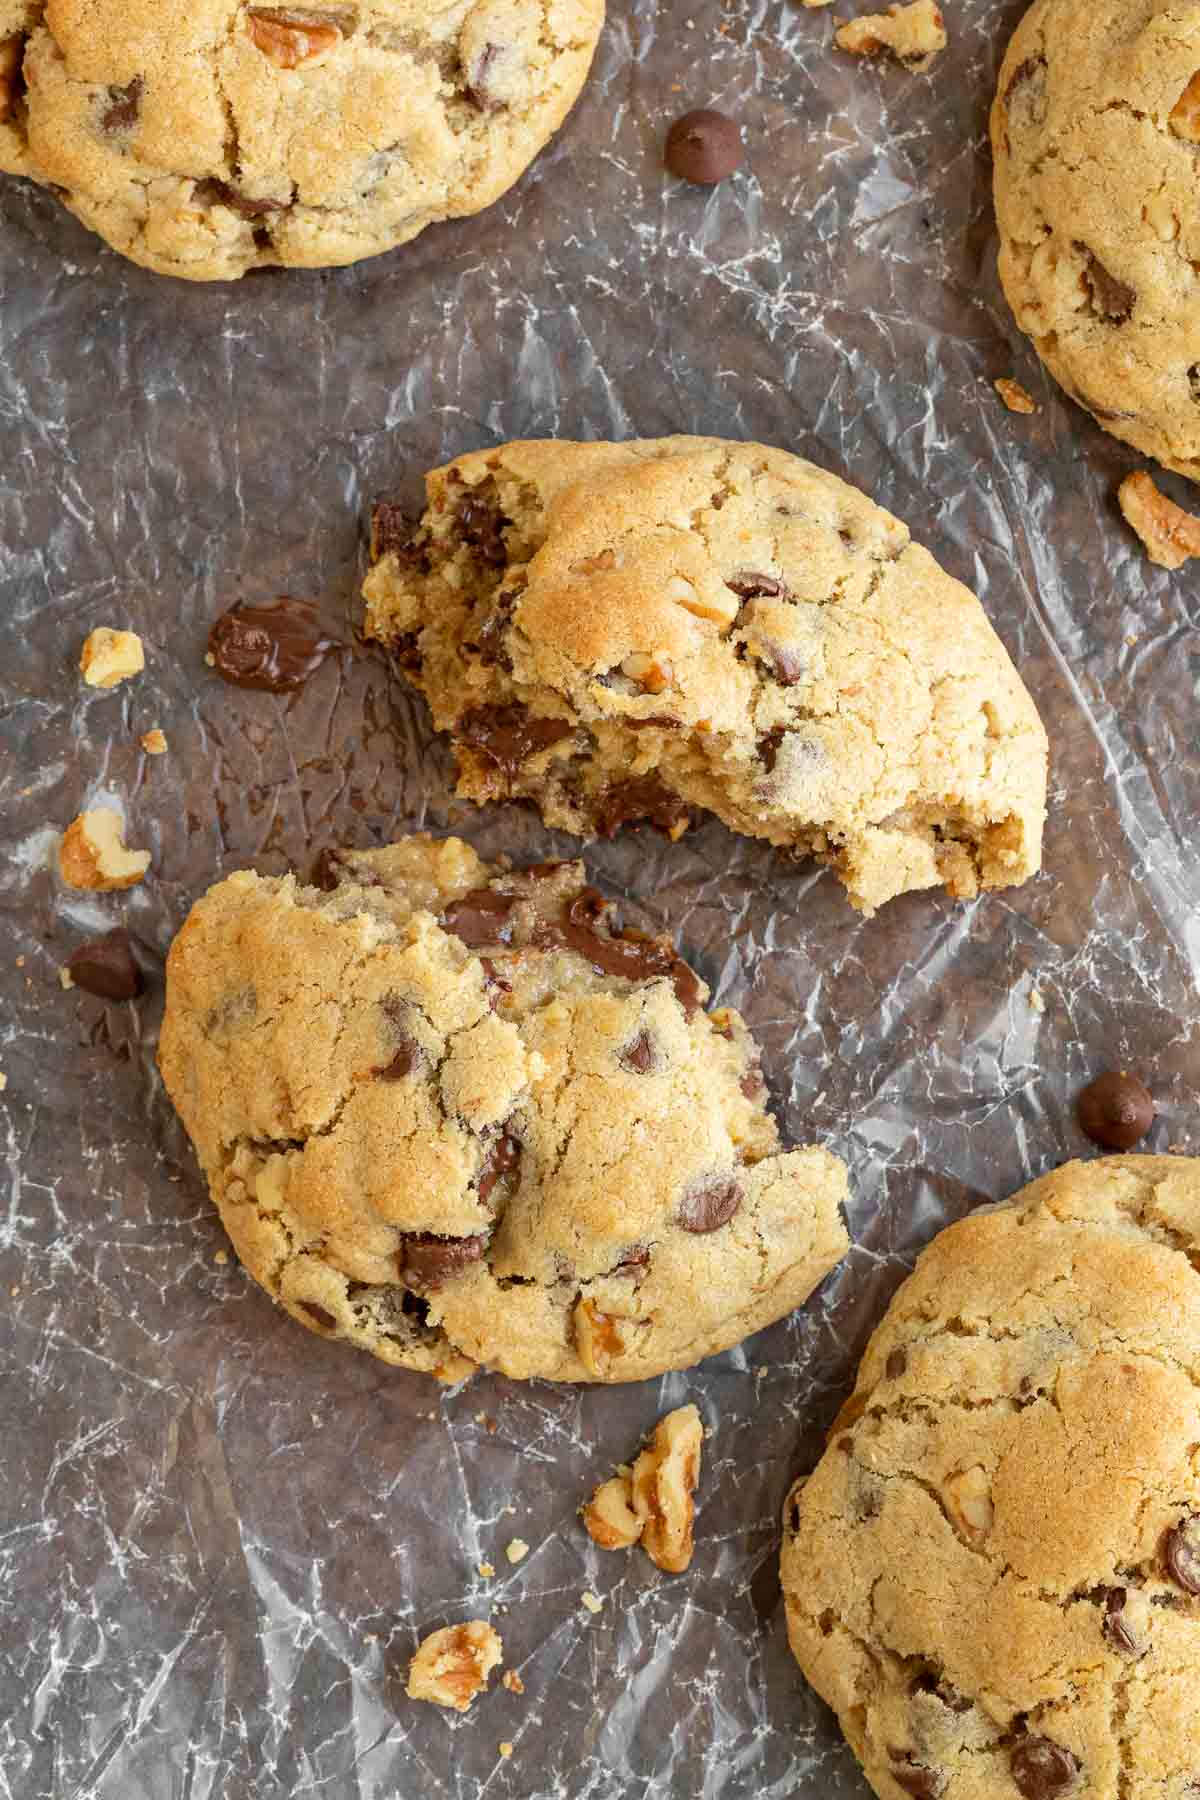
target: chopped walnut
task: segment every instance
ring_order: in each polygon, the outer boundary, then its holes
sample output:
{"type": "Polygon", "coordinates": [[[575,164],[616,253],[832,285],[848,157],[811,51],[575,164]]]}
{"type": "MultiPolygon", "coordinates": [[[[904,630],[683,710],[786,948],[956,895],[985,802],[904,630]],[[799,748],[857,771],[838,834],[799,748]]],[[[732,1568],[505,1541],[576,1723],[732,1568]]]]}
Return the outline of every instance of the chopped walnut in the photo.
{"type": "Polygon", "coordinates": [[[948,41],[943,14],[935,0],[912,0],[911,4],[891,4],[886,13],[864,15],[840,27],[834,36],[839,47],[855,55],[867,55],[888,51],[914,70],[925,69],[946,46],[948,41]]]}
{"type": "Polygon", "coordinates": [[[650,654],[633,654],[625,658],[621,665],[621,672],[651,694],[659,694],[671,686],[674,678],[672,665],[669,659],[660,653],[650,654]]]}
{"type": "Polygon", "coordinates": [[[514,1670],[506,1670],[500,1680],[504,1688],[513,1693],[519,1695],[525,1693],[524,1684],[519,1674],[514,1670]]]}
{"type": "Polygon", "coordinates": [[[20,74],[23,62],[24,40],[19,36],[11,36],[0,41],[0,124],[8,119],[15,110],[19,87],[20,74]]]}
{"type": "Polygon", "coordinates": [[[291,70],[335,48],[342,40],[343,32],[336,18],[321,13],[286,9],[254,9],[247,14],[249,35],[257,48],[280,68],[291,70]]]}
{"type": "Polygon", "coordinates": [[[949,1477],[946,1483],[946,1495],[947,1507],[953,1521],[968,1540],[978,1540],[990,1532],[994,1518],[990,1477],[982,1466],[977,1465],[949,1477]]]}
{"type": "Polygon", "coordinates": [[[575,1343],[579,1356],[589,1374],[603,1379],[610,1374],[613,1364],[627,1354],[635,1331],[641,1327],[638,1321],[625,1319],[602,1311],[591,1298],[580,1300],[574,1311],[575,1343]]]}
{"type": "Polygon", "coordinates": [[[1127,477],[1121,485],[1118,495],[1119,505],[1126,520],[1141,540],[1151,561],[1158,566],[1172,570],[1180,568],[1191,557],[1200,555],[1200,519],[1178,506],[1162,493],[1147,472],[1139,471],[1127,477]]]}
{"type": "Polygon", "coordinates": [[[144,752],[149,755],[159,755],[166,754],[168,750],[168,742],[164,733],[158,728],[154,728],[141,735],[139,742],[144,752]]]}
{"type": "Polygon", "coordinates": [[[1039,409],[1032,397],[1016,379],[1002,378],[995,381],[994,386],[1006,406],[1011,412],[1024,415],[1036,414],[1039,409]]]}
{"type": "Polygon", "coordinates": [[[465,1712],[502,1658],[502,1644],[498,1635],[488,1623],[477,1620],[435,1631],[422,1641],[411,1663],[407,1688],[408,1696],[465,1712]]]}
{"type": "Polygon", "coordinates": [[[642,1537],[643,1522],[634,1511],[632,1500],[632,1470],[625,1468],[600,1485],[582,1511],[582,1518],[588,1533],[599,1547],[610,1550],[629,1548],[642,1537]]]}
{"type": "Polygon", "coordinates": [[[1200,143],[1200,70],[1191,79],[1169,115],[1170,128],[1174,134],[1189,143],[1200,143]]]}
{"type": "Polygon", "coordinates": [[[143,879],[151,860],[149,851],[129,851],[123,840],[123,822],[116,810],[100,807],[80,814],[67,828],[59,848],[59,862],[62,878],[70,886],[85,890],[108,891],[132,887],[143,879]]]}
{"type": "Polygon", "coordinates": [[[82,648],[79,666],[85,682],[91,687],[109,689],[144,670],[145,660],[142,641],[136,633],[101,627],[90,632],[82,648]]]}
{"type": "Polygon", "coordinates": [[[643,1524],[641,1543],[656,1565],[670,1573],[686,1571],[693,1553],[694,1494],[699,1478],[703,1427],[697,1407],[690,1405],[674,1410],[659,1423],[649,1446],[638,1457],[632,1473],[632,1507],[643,1524]]]}

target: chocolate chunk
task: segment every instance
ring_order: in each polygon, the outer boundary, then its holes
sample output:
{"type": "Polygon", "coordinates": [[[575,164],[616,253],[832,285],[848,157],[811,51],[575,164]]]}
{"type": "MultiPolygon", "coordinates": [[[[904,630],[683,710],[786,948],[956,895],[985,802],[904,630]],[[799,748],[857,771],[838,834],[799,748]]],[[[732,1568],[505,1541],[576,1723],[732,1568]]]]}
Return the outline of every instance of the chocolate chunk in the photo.
{"type": "Polygon", "coordinates": [[[1105,1615],[1103,1627],[1105,1635],[1113,1646],[1124,1653],[1137,1656],[1145,1650],[1146,1645],[1133,1629],[1125,1614],[1126,1601],[1128,1596],[1126,1587],[1108,1589],[1105,1601],[1105,1615]]]}
{"type": "Polygon", "coordinates": [[[690,822],[690,807],[679,796],[671,792],[658,777],[650,775],[638,779],[616,784],[603,792],[598,799],[594,816],[595,829],[601,838],[610,839],[626,824],[648,823],[673,838],[690,822]]]}
{"type": "Polygon", "coordinates": [[[124,88],[109,87],[109,104],[102,116],[101,122],[103,130],[113,133],[130,129],[139,120],[144,83],[142,77],[136,77],[124,88]]]}
{"type": "Polygon", "coordinates": [[[1077,242],[1073,248],[1085,257],[1084,281],[1087,286],[1093,312],[1107,323],[1118,325],[1126,323],[1132,315],[1137,299],[1135,290],[1112,275],[1085,244],[1077,242]]]}
{"type": "Polygon", "coordinates": [[[494,606],[475,635],[473,643],[467,644],[466,648],[474,651],[480,662],[487,667],[499,666],[511,670],[511,661],[505,650],[505,638],[512,619],[516,596],[512,594],[497,595],[494,606]]]}
{"type": "Polygon", "coordinates": [[[457,1238],[443,1237],[430,1233],[405,1234],[398,1261],[402,1278],[407,1286],[432,1293],[451,1279],[482,1259],[488,1241],[486,1234],[457,1238]]]}
{"type": "Polygon", "coordinates": [[[678,1222],[684,1230],[694,1234],[707,1234],[722,1228],[735,1216],[744,1200],[743,1190],[735,1178],[720,1176],[694,1183],[684,1194],[677,1214],[678,1222]]]}
{"type": "Polygon", "coordinates": [[[768,773],[774,772],[779,749],[786,734],[783,728],[778,727],[758,739],[757,750],[759,759],[768,773]]]}
{"type": "Polygon", "coordinates": [[[430,570],[427,533],[399,504],[381,501],[374,508],[372,518],[372,554],[375,561],[394,555],[404,567],[422,575],[427,575],[430,570]]]}
{"type": "Polygon", "coordinates": [[[81,945],[69,958],[66,966],[76,986],[93,996],[112,1001],[128,1001],[142,993],[144,982],[133,955],[128,931],[118,927],[100,938],[81,945]]]}
{"type": "Polygon", "coordinates": [[[898,1348],[890,1353],[885,1366],[885,1372],[888,1380],[898,1380],[906,1373],[908,1364],[907,1352],[902,1348],[898,1348]]]}
{"type": "Polygon", "coordinates": [[[1192,1514],[1166,1533],[1163,1543],[1163,1562],[1168,1577],[1190,1595],[1200,1596],[1200,1514],[1192,1514]]]}
{"type": "Polygon", "coordinates": [[[516,896],[499,893],[486,887],[471,891],[446,909],[439,920],[443,928],[471,949],[510,943],[512,934],[512,913],[517,903],[516,896]]]}
{"type": "Polygon", "coordinates": [[[196,185],[195,198],[206,204],[219,204],[249,220],[258,220],[276,212],[287,210],[286,203],[269,199],[256,199],[244,194],[234,186],[216,178],[207,178],[196,185]]]}
{"type": "Polygon", "coordinates": [[[917,1761],[910,1753],[893,1750],[889,1753],[893,1759],[891,1773],[896,1785],[916,1800],[939,1800],[946,1786],[946,1777],[943,1773],[917,1761]]]}
{"type": "Polygon", "coordinates": [[[512,522],[504,515],[494,493],[494,483],[487,482],[470,491],[458,501],[455,511],[460,533],[480,562],[493,567],[503,567],[507,561],[507,551],[502,530],[512,522]]]}
{"type": "Polygon", "coordinates": [[[652,1068],[655,1060],[652,1041],[647,1031],[643,1030],[620,1052],[619,1060],[623,1068],[633,1073],[645,1074],[652,1068]]]}
{"type": "Polygon", "coordinates": [[[209,634],[209,651],[218,674],[230,684],[254,690],[281,693],[298,689],[337,644],[323,633],[314,605],[286,596],[255,606],[239,602],[218,618],[209,634]]]}
{"type": "Polygon", "coordinates": [[[520,706],[480,708],[469,713],[458,723],[457,734],[461,741],[492,764],[510,784],[519,775],[526,760],[572,733],[573,727],[565,720],[531,716],[520,706]]]}
{"type": "Polygon", "coordinates": [[[313,1302],[301,1299],[298,1303],[301,1309],[323,1330],[332,1331],[338,1329],[338,1322],[335,1316],[325,1308],[313,1302]]]}
{"type": "Polygon", "coordinates": [[[804,679],[807,669],[806,660],[798,650],[762,638],[756,645],[756,652],[760,659],[766,662],[775,678],[783,687],[794,686],[804,679]]]}
{"type": "Polygon", "coordinates": [[[469,101],[482,111],[498,110],[506,103],[489,89],[489,77],[494,77],[495,68],[502,55],[501,47],[489,41],[476,58],[468,72],[468,80],[464,91],[469,101]]]}
{"type": "Polygon", "coordinates": [[[480,1203],[486,1203],[498,1182],[517,1168],[521,1157],[521,1145],[515,1138],[502,1132],[490,1145],[476,1182],[476,1189],[480,1203]]]}
{"type": "Polygon", "coordinates": [[[342,858],[342,853],[335,848],[325,847],[318,855],[312,869],[309,885],[325,892],[333,892],[350,873],[342,858]]]}
{"type": "Polygon", "coordinates": [[[1045,1737],[1029,1735],[1020,1739],[1011,1750],[1010,1761],[1014,1782],[1025,1800],[1050,1800],[1066,1791],[1075,1783],[1082,1765],[1070,1751],[1045,1737]]]}
{"type": "Polygon", "coordinates": [[[392,1082],[398,1081],[406,1077],[419,1062],[422,1055],[421,1048],[417,1041],[406,1033],[401,1033],[395,1054],[387,1065],[375,1069],[374,1073],[377,1079],[392,1082]]]}
{"type": "Polygon", "coordinates": [[[665,166],[671,174],[695,184],[714,185],[733,173],[742,163],[744,154],[739,127],[731,118],[712,109],[698,109],[685,114],[674,122],[668,131],[664,153],[665,166]]]}
{"type": "Polygon", "coordinates": [[[1107,1072],[1085,1087],[1077,1099],[1077,1115],[1081,1128],[1092,1141],[1105,1148],[1116,1151],[1131,1149],[1148,1133],[1154,1121],[1155,1111],[1152,1096],[1140,1080],[1124,1072],[1107,1072]]]}
{"type": "Polygon", "coordinates": [[[785,583],[777,577],[755,571],[743,571],[726,580],[725,584],[744,601],[760,598],[789,598],[789,591],[785,583]]]}
{"type": "Polygon", "coordinates": [[[1200,363],[1190,365],[1187,373],[1191,398],[1195,403],[1200,404],[1200,363]]]}
{"type": "Polygon", "coordinates": [[[611,936],[599,928],[608,924],[609,904],[595,889],[586,888],[567,906],[562,924],[546,928],[539,936],[539,945],[546,948],[559,941],[586,959],[597,972],[636,981],[650,980],[662,976],[670,977],[681,1006],[690,1017],[700,1005],[700,983],[692,970],[671,949],[643,934],[630,931],[611,936]]]}

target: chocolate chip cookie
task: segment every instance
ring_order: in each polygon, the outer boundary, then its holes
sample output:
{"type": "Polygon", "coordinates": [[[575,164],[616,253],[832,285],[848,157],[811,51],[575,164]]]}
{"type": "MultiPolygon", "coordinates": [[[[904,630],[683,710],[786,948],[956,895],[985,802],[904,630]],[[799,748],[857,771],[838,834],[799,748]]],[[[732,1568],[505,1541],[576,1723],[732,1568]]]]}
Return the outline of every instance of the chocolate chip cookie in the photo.
{"type": "Polygon", "coordinates": [[[622,929],[614,910],[570,862],[514,872],[484,865],[464,843],[414,837],[379,851],[325,856],[320,873],[329,890],[239,872],[197,903],[171,950],[159,1066],[192,1139],[229,1235],[246,1267],[291,1315],[317,1333],[358,1345],[389,1362],[456,1380],[480,1363],[514,1376],[621,1382],[691,1365],[796,1308],[848,1247],[840,1209],[847,1187],[842,1163],[819,1148],[780,1153],[753,1042],[735,1011],[705,1012],[706,987],[666,941],[622,929]]]}
{"type": "Polygon", "coordinates": [[[436,726],[454,733],[461,795],[479,802],[526,796],[550,825],[584,836],[609,836],[625,823],[647,821],[678,837],[697,808],[712,811],[734,829],[832,864],[858,907],[869,912],[900,892],[944,884],[956,897],[1022,882],[1039,868],[1046,793],[1046,738],[1032,703],[978,602],[911,540],[904,526],[847,484],[790,454],[756,445],[682,437],[622,444],[527,442],[464,456],[427,476],[428,509],[418,523],[387,502],[374,513],[374,566],[366,582],[367,628],[429,700],[436,726]]]}
{"type": "Polygon", "coordinates": [[[991,119],[1002,280],[1017,320],[1058,382],[1111,433],[1193,479],[1200,479],[1200,308],[1197,304],[1200,228],[1195,176],[1200,132],[1200,16],[1194,6],[1146,0],[1036,0],[1013,36],[1003,66],[991,119]]]}
{"type": "Polygon", "coordinates": [[[249,6],[238,0],[131,0],[0,0],[0,169],[43,182],[112,247],[151,270],[195,280],[229,279],[266,265],[345,265],[405,243],[433,221],[476,213],[505,193],[561,123],[584,82],[603,19],[603,0],[350,0],[317,0],[303,7],[249,6]]]}
{"type": "Polygon", "coordinates": [[[834,1424],[823,1461],[786,1503],[782,1573],[792,1647],[808,1678],[833,1709],[882,1800],[1085,1800],[1190,1800],[1200,1786],[1200,1161],[1130,1155],[1064,1166],[1013,1198],[944,1231],[924,1253],[866,1350],[855,1392],[834,1424]]]}

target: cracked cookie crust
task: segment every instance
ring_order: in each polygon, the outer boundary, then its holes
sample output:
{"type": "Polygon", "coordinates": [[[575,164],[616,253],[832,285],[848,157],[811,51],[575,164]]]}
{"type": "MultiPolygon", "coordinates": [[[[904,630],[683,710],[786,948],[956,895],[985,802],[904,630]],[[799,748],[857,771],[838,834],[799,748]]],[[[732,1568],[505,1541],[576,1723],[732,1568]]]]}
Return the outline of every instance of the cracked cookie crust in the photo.
{"type": "Polygon", "coordinates": [[[171,949],[159,1062],[167,1089],[192,1139],[226,1229],[245,1267],[293,1317],[321,1335],[346,1340],[392,1363],[458,1380],[479,1363],[513,1376],[623,1382],[693,1365],[798,1307],[846,1250],[844,1165],[820,1148],[780,1152],[755,1045],[737,1012],[704,1012],[707,989],[668,942],[628,931],[574,863],[539,865],[522,872],[484,864],[463,842],[412,837],[379,851],[327,854],[320,888],[239,872],[198,901],[171,949]]]}
{"type": "Polygon", "coordinates": [[[1017,319],[1054,378],[1111,433],[1193,479],[1200,479],[1200,216],[1196,178],[1200,136],[1200,8],[1170,0],[1037,0],[1019,25],[1004,60],[991,120],[1002,283],[1017,319]]]}
{"type": "Polygon", "coordinates": [[[477,802],[528,797],[550,825],[594,838],[643,819],[678,837],[696,808],[712,811],[733,829],[832,864],[856,905],[868,913],[901,892],[942,885],[959,898],[1021,882],[1039,869],[1046,794],[1046,737],[1029,696],[976,599],[912,542],[905,527],[847,484],[790,454],[752,444],[680,437],[622,444],[519,442],[464,456],[426,476],[428,507],[419,524],[385,502],[374,513],[373,566],[366,583],[366,628],[428,699],[436,726],[454,734],[460,794],[477,802]]]}
{"type": "Polygon", "coordinates": [[[478,212],[507,191],[561,123],[583,86],[603,20],[603,0],[330,0],[297,7],[248,5],[232,0],[0,0],[0,169],[42,182],[114,249],[153,271],[199,281],[237,278],[254,267],[345,265],[405,243],[431,222],[478,212]]]}
{"type": "Polygon", "coordinates": [[[1068,1800],[1190,1800],[1200,1789],[1200,1161],[1130,1155],[1065,1166],[1014,1197],[943,1232],[924,1253],[875,1334],[817,1471],[794,1488],[785,1507],[782,1575],[791,1645],[807,1677],[831,1707],[882,1800],[1068,1800]]]}

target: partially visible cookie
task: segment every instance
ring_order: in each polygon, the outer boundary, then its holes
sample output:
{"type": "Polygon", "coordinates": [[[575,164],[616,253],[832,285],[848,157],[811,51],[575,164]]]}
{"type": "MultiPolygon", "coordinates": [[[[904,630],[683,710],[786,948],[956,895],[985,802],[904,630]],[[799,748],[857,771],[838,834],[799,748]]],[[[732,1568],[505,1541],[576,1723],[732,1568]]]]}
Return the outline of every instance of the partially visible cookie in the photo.
{"type": "Polygon", "coordinates": [[[115,249],[151,270],[195,280],[229,279],[270,264],[315,267],[350,263],[405,243],[433,221],[475,213],[504,194],[561,123],[585,80],[603,18],[603,0],[328,0],[295,7],[244,4],[242,0],[132,0],[0,0],[0,169],[43,182],[115,249]]]}
{"type": "Polygon", "coordinates": [[[1066,1165],[997,1209],[986,1209],[941,1234],[923,1255],[874,1336],[818,1469],[793,1490],[786,1507],[782,1575],[791,1645],[808,1678],[831,1707],[882,1800],[1191,1800],[1200,1770],[1200,1161],[1133,1155],[1066,1165]]]}
{"type": "Polygon", "coordinates": [[[249,1271],[301,1323],[401,1365],[456,1380],[480,1363],[516,1377],[628,1381],[691,1365],[793,1310],[845,1251],[845,1168],[819,1148],[780,1153],[753,1040],[736,1012],[704,1012],[705,986],[665,941],[627,932],[577,864],[545,864],[520,873],[484,865],[463,842],[410,838],[383,850],[326,857],[327,891],[241,872],[218,885],[194,907],[170,953],[159,1063],[235,1248],[249,1271]]]}
{"type": "Polygon", "coordinates": [[[991,121],[1002,282],[1018,322],[1057,381],[1111,433],[1194,479],[1200,479],[1200,215],[1196,179],[1200,126],[1200,11],[1163,0],[1036,0],[1018,26],[1004,59],[991,121]]]}
{"type": "Polygon", "coordinates": [[[695,809],[708,808],[734,829],[830,863],[865,912],[908,890],[944,885],[959,898],[1024,881],[1039,868],[1046,788],[1046,738],[1032,703],[977,600],[910,540],[906,527],[845,483],[792,455],[757,445],[682,437],[622,444],[516,443],[464,456],[427,476],[428,509],[418,525],[388,503],[377,508],[366,627],[428,698],[437,727],[453,732],[462,795],[478,802],[521,796],[535,801],[547,823],[583,836],[609,836],[626,822],[648,820],[677,837],[695,809]]]}

